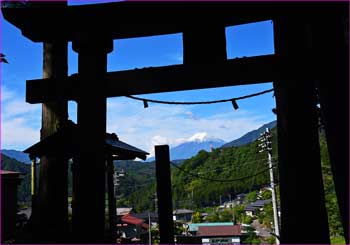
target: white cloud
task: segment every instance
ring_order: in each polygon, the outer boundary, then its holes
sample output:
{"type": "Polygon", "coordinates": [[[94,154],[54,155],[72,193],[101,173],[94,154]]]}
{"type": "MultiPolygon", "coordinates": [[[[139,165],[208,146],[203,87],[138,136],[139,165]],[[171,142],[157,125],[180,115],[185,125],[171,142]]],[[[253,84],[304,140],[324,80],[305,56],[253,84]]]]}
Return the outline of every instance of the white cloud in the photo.
{"type": "Polygon", "coordinates": [[[174,54],[169,54],[168,57],[169,58],[173,60],[177,63],[183,63],[183,54],[181,53],[172,53],[174,54]]]}
{"type": "Polygon", "coordinates": [[[22,150],[27,147],[38,141],[40,137],[40,130],[39,125],[41,120],[40,117],[41,114],[40,105],[32,105],[25,102],[23,97],[19,95],[13,91],[3,86],[1,89],[2,95],[1,104],[2,102],[1,121],[1,148],[8,148],[22,150]]]}
{"type": "Polygon", "coordinates": [[[194,113],[190,111],[186,111],[185,114],[191,119],[195,120],[199,120],[199,118],[193,114],[194,113]]]}
{"type": "Polygon", "coordinates": [[[229,111],[224,113],[216,114],[206,117],[202,116],[200,120],[194,120],[186,115],[193,115],[187,106],[179,106],[151,104],[148,108],[144,109],[142,103],[122,99],[120,102],[117,100],[111,100],[108,104],[108,120],[107,127],[109,132],[115,132],[119,135],[120,139],[147,151],[153,153],[154,145],[161,144],[168,144],[173,147],[186,141],[192,136],[200,132],[205,132],[211,138],[218,138],[227,141],[231,141],[252,130],[256,129],[266,122],[261,116],[243,110],[235,111],[229,111]]]}
{"type": "MultiPolygon", "coordinates": [[[[185,106],[163,105],[151,103],[149,108],[144,109],[142,103],[125,98],[118,98],[116,99],[109,99],[107,105],[107,131],[117,133],[120,139],[135,146],[152,153],[154,152],[154,145],[164,144],[168,144],[173,147],[189,140],[190,137],[201,132],[205,132],[208,137],[221,139],[225,141],[230,141],[235,139],[252,130],[257,128],[266,122],[263,116],[251,113],[242,109],[234,111],[229,108],[227,112],[215,113],[208,116],[201,115],[200,119],[194,121],[194,106],[185,106]]],[[[18,149],[21,147],[28,146],[39,140],[41,117],[41,105],[33,105],[25,103],[22,97],[18,98],[9,89],[6,93],[12,95],[3,103],[2,120],[2,133],[1,137],[3,145],[7,148],[13,148],[18,149]]]]}
{"type": "Polygon", "coordinates": [[[13,92],[6,87],[4,86],[2,86],[1,89],[1,102],[7,101],[8,100],[12,98],[13,98],[14,94],[13,92]]]}
{"type": "Polygon", "coordinates": [[[4,116],[8,117],[6,118],[17,116],[26,114],[39,113],[41,108],[42,107],[38,104],[35,104],[35,105],[27,103],[23,100],[23,101],[19,99],[14,99],[16,100],[11,100],[8,102],[3,104],[3,108],[4,116]]]}
{"type": "Polygon", "coordinates": [[[169,140],[165,137],[157,135],[155,136],[153,136],[151,140],[152,144],[155,145],[159,145],[168,144],[169,142],[169,140]]]}
{"type": "Polygon", "coordinates": [[[3,121],[1,127],[1,140],[2,148],[8,148],[13,149],[24,150],[24,148],[28,147],[40,140],[40,132],[38,128],[33,128],[28,125],[28,120],[25,118],[16,118],[11,120],[3,121]]]}

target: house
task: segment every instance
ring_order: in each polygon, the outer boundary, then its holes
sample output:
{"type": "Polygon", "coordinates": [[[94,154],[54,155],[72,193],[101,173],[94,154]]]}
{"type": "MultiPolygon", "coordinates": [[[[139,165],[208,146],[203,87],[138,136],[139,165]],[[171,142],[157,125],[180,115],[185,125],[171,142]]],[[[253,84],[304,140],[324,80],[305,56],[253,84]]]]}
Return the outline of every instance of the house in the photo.
{"type": "Polygon", "coordinates": [[[121,237],[125,239],[128,239],[134,242],[141,241],[141,235],[147,232],[149,228],[148,224],[145,223],[145,220],[141,219],[138,218],[130,214],[125,214],[127,215],[122,216],[120,222],[117,223],[118,231],[121,237]]]}
{"type": "Polygon", "coordinates": [[[194,212],[194,211],[186,209],[178,209],[174,211],[173,212],[173,220],[175,221],[190,222],[192,219],[192,215],[194,212]]]}
{"type": "Polygon", "coordinates": [[[257,207],[256,207],[251,204],[250,204],[248,205],[247,205],[245,209],[244,209],[247,216],[253,217],[254,216],[257,209],[257,207]]]}
{"type": "Polygon", "coordinates": [[[124,208],[117,208],[117,216],[123,216],[131,213],[132,209],[133,208],[122,207],[124,208]]]}
{"type": "Polygon", "coordinates": [[[133,213],[131,214],[137,218],[144,220],[145,220],[145,223],[149,224],[149,219],[150,217],[150,221],[153,228],[154,225],[155,227],[158,222],[158,214],[156,213],[145,211],[146,212],[138,213],[133,213]]]}
{"type": "Polygon", "coordinates": [[[230,202],[225,202],[223,205],[224,209],[229,209],[233,208],[236,204],[236,202],[234,201],[228,201],[230,202]]]}
{"type": "Polygon", "coordinates": [[[236,195],[236,199],[234,200],[236,205],[239,205],[244,203],[244,201],[246,194],[242,193],[236,195]]]}
{"type": "Polygon", "coordinates": [[[254,202],[246,206],[245,211],[246,215],[253,217],[256,213],[257,210],[262,211],[264,206],[272,201],[270,200],[272,199],[267,199],[269,200],[257,200],[254,202]]]}
{"type": "Polygon", "coordinates": [[[269,203],[271,203],[271,199],[266,199],[268,200],[256,200],[252,205],[255,207],[259,208],[260,211],[262,211],[264,206],[269,203]]]}
{"type": "Polygon", "coordinates": [[[192,223],[188,225],[188,232],[193,235],[197,235],[197,233],[199,229],[199,227],[204,226],[232,226],[235,224],[232,222],[210,222],[208,223],[192,223]]]}
{"type": "Polygon", "coordinates": [[[199,226],[198,228],[197,237],[201,237],[202,243],[203,244],[240,244],[241,240],[241,226],[239,225],[217,225],[215,226],[199,226]]]}

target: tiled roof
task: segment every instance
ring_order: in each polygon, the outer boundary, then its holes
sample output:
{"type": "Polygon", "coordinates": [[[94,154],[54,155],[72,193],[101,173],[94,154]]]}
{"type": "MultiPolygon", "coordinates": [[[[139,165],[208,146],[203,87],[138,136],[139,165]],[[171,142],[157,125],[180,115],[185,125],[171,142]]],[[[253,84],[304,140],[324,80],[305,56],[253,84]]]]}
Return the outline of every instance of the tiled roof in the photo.
{"type": "Polygon", "coordinates": [[[232,226],[199,226],[198,229],[197,236],[206,237],[211,237],[230,236],[240,236],[241,234],[241,229],[240,225],[234,225],[232,226]]]}
{"type": "Polygon", "coordinates": [[[250,204],[251,205],[247,205],[247,207],[243,210],[248,211],[255,211],[255,210],[259,208],[255,206],[254,206],[250,204]]]}
{"type": "Polygon", "coordinates": [[[193,223],[189,224],[189,231],[198,231],[198,227],[203,226],[232,226],[235,224],[232,222],[212,222],[208,223],[193,223]]]}
{"type": "Polygon", "coordinates": [[[133,208],[117,208],[117,215],[126,215],[130,213],[132,209],[133,208]]]}
{"type": "Polygon", "coordinates": [[[146,152],[128,144],[122,141],[121,142],[115,133],[111,134],[107,133],[106,136],[106,144],[111,150],[112,151],[119,153],[121,153],[125,155],[132,154],[139,158],[143,160],[146,160],[146,155],[150,154],[146,152]]]}
{"type": "Polygon", "coordinates": [[[142,219],[137,218],[131,215],[132,214],[129,214],[125,215],[121,218],[122,222],[129,224],[137,225],[139,226],[143,224],[144,224],[144,220],[142,219]]]}
{"type": "Polygon", "coordinates": [[[148,212],[149,211],[144,211],[146,212],[138,213],[133,213],[133,217],[134,216],[141,219],[148,219],[148,215],[150,216],[151,219],[158,219],[158,214],[156,213],[151,212],[148,214],[148,212]]]}
{"type": "Polygon", "coordinates": [[[257,207],[264,207],[264,205],[269,203],[272,201],[269,199],[267,200],[258,200],[251,204],[252,206],[257,207]]]}
{"type": "Polygon", "coordinates": [[[178,209],[174,211],[173,210],[173,214],[190,214],[194,213],[194,211],[186,209],[178,209]]]}
{"type": "MultiPolygon", "coordinates": [[[[24,152],[37,157],[62,154],[63,151],[68,158],[74,156],[76,152],[79,147],[79,136],[78,127],[73,121],[68,121],[65,125],[58,129],[58,131],[35,144],[25,150],[24,152]]],[[[132,160],[136,158],[136,157],[145,160],[148,153],[126,143],[122,141],[120,141],[116,134],[112,134],[106,133],[105,143],[106,151],[114,156],[114,160],[132,160]]],[[[95,142],[91,142],[92,145],[95,142]]]]}

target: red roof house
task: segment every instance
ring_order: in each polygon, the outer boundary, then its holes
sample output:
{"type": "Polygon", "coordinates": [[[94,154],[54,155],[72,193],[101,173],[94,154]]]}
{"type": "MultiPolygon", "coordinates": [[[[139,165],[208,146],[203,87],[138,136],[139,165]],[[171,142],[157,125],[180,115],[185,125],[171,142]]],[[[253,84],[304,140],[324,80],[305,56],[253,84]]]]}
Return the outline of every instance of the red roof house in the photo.
{"type": "Polygon", "coordinates": [[[140,241],[141,235],[145,233],[147,233],[147,229],[150,227],[145,223],[145,220],[141,219],[138,218],[130,214],[125,214],[127,215],[122,216],[121,221],[117,226],[119,230],[121,233],[121,237],[125,239],[134,239],[136,242],[135,238],[138,241],[140,241]]]}
{"type": "Polygon", "coordinates": [[[145,225],[145,220],[141,219],[138,218],[130,214],[126,214],[128,215],[124,215],[121,219],[122,222],[128,224],[132,225],[141,226],[143,228],[148,229],[148,225],[146,223],[145,225]]]}
{"type": "Polygon", "coordinates": [[[197,236],[206,237],[223,237],[240,236],[241,234],[241,229],[240,225],[235,225],[231,226],[199,226],[198,229],[197,236]]]}

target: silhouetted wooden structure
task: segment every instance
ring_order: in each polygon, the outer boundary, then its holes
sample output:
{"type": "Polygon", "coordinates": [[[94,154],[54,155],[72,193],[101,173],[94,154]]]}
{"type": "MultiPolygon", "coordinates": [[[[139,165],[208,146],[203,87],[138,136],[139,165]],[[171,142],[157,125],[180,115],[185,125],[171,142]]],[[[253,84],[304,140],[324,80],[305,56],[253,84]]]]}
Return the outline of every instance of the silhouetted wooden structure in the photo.
{"type": "Polygon", "coordinates": [[[0,170],[1,186],[1,243],[14,238],[16,234],[16,227],[18,207],[17,196],[18,184],[19,186],[22,180],[21,174],[23,173],[17,172],[4,170],[0,170]]]}
{"type": "MultiPolygon", "coordinates": [[[[349,73],[348,2],[328,3],[239,3],[128,3],[124,2],[79,6],[67,6],[63,3],[39,3],[31,3],[27,8],[6,8],[2,10],[4,18],[19,28],[24,36],[35,42],[44,42],[44,79],[27,81],[26,101],[30,103],[43,103],[42,139],[55,132],[56,123],[67,120],[67,100],[75,100],[78,104],[78,124],[80,128],[79,143],[77,158],[76,203],[73,229],[80,241],[99,241],[103,238],[104,220],[104,171],[101,163],[105,160],[103,148],[106,130],[106,101],[107,97],[260,83],[273,81],[277,106],[279,167],[281,202],[281,243],[329,243],[328,221],[325,207],[317,127],[316,104],[319,100],[324,121],[331,163],[344,231],[348,243],[349,233],[349,185],[348,181],[349,167],[349,128],[349,73]],[[183,33],[184,64],[180,65],[113,72],[106,72],[107,54],[112,51],[114,39],[166,34],[183,33]],[[269,55],[228,60],[226,56],[224,27],[254,22],[272,19],[274,24],[275,44],[275,55],[269,55]],[[73,50],[79,53],[78,74],[67,76],[67,41],[73,42],[73,50]],[[312,223],[304,222],[306,216],[312,223]]],[[[57,210],[62,210],[64,193],[61,189],[67,165],[61,156],[41,159],[39,198],[42,213],[55,215],[55,224],[60,218],[63,230],[65,222],[57,210]]]]}
{"type": "MultiPolygon", "coordinates": [[[[73,199],[72,200],[73,220],[76,219],[76,203],[77,187],[76,189],[78,172],[76,158],[80,142],[79,135],[80,137],[79,128],[73,121],[68,121],[60,125],[59,124],[57,131],[39,142],[23,151],[29,154],[34,166],[36,165],[36,158],[41,158],[46,157],[51,158],[62,157],[62,161],[66,162],[70,159],[73,159],[72,168],[73,199]]],[[[106,158],[105,159],[105,163],[101,163],[107,177],[108,206],[109,208],[109,227],[111,234],[111,238],[115,237],[116,201],[114,191],[114,184],[113,180],[114,168],[113,160],[134,160],[135,158],[139,158],[145,160],[148,153],[130,145],[120,141],[116,134],[105,133],[104,149],[106,158]]],[[[60,200],[65,204],[59,205],[62,209],[61,218],[62,224],[63,222],[67,228],[68,216],[68,169],[66,169],[65,175],[60,177],[63,178],[64,185],[59,187],[62,191],[65,191],[63,200],[60,200]]],[[[33,195],[32,208],[34,223],[40,223],[40,219],[43,219],[42,215],[37,206],[37,194],[33,195]]],[[[68,230],[64,230],[64,233],[59,236],[64,239],[67,239],[68,235],[68,230]]],[[[35,188],[31,193],[36,193],[35,188]]],[[[94,145],[94,141],[89,143],[94,145]]],[[[33,182],[36,183],[35,176],[33,182]]]]}
{"type": "Polygon", "coordinates": [[[171,175],[170,166],[170,162],[169,145],[160,145],[155,147],[156,168],[157,190],[158,208],[159,226],[160,244],[174,244],[174,230],[172,200],[171,175]]]}

